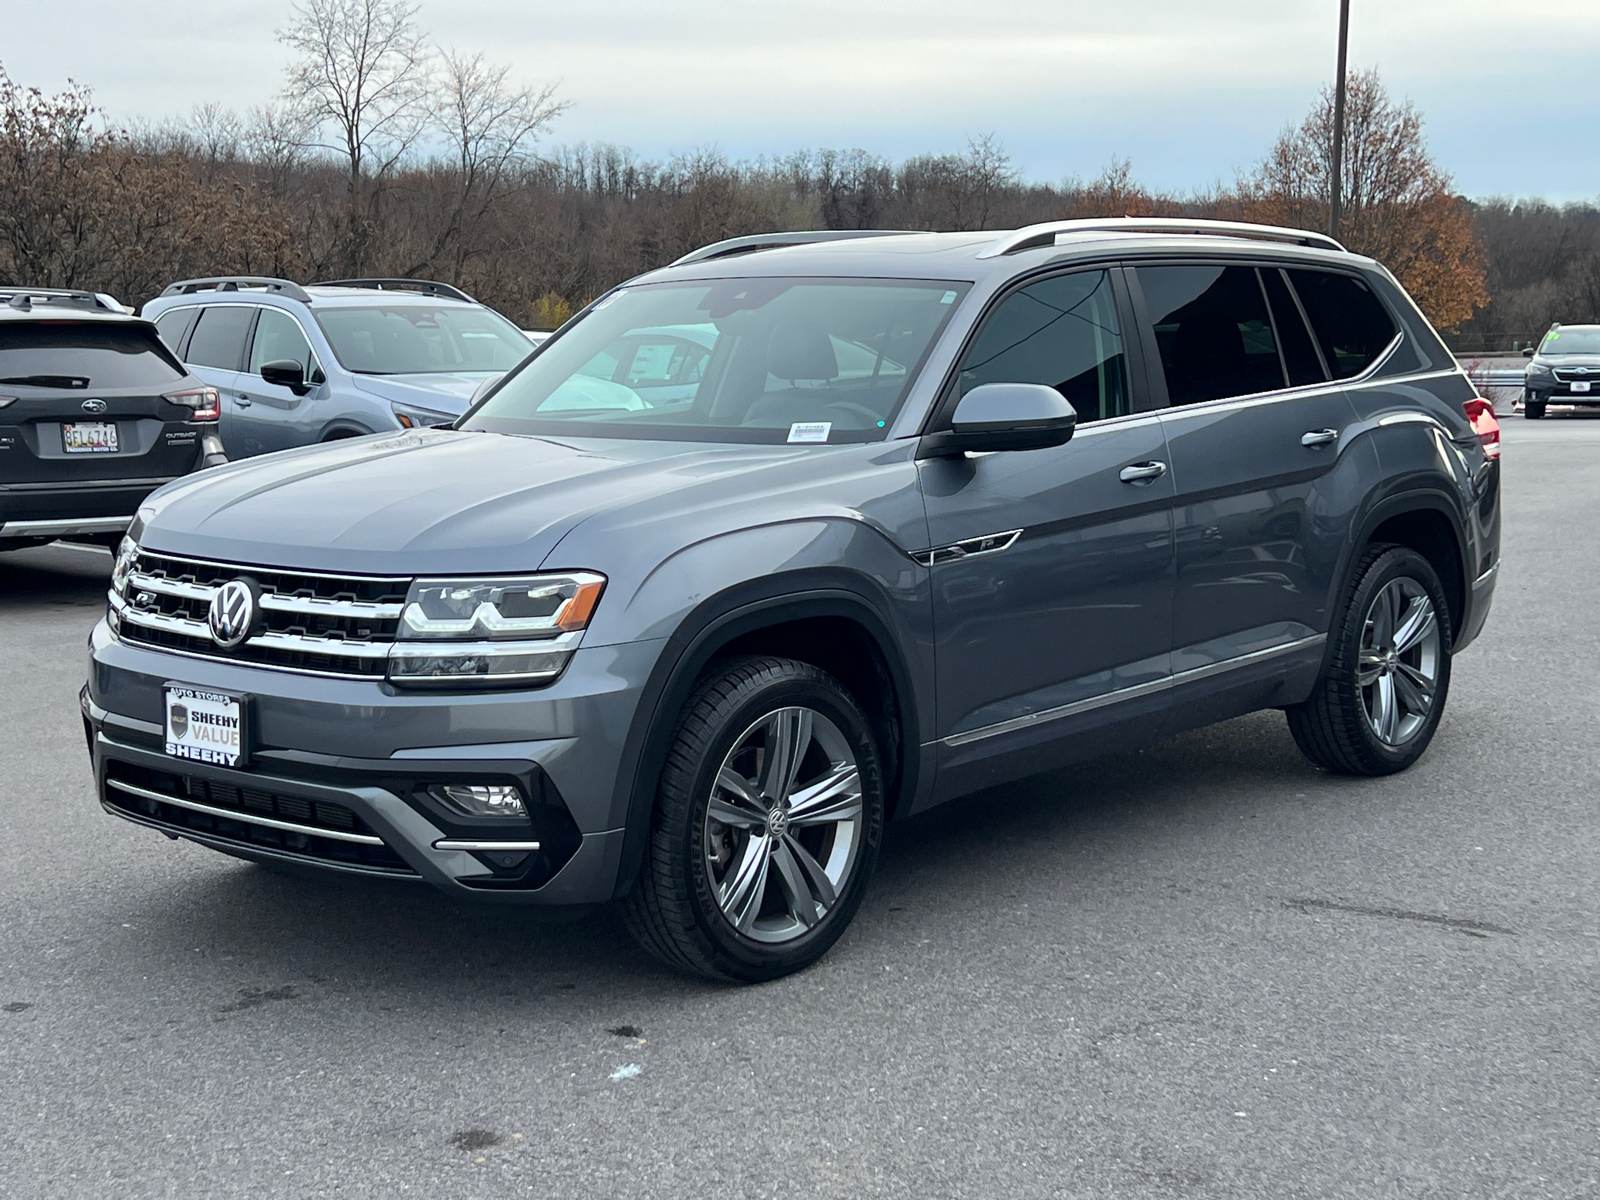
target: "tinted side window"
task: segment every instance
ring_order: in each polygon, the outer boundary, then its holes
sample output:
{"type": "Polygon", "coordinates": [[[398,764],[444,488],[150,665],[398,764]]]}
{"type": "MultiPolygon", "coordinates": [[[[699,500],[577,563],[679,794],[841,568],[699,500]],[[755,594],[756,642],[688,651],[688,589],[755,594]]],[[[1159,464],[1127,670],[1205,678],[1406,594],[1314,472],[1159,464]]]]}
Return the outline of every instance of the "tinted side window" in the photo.
{"type": "Polygon", "coordinates": [[[241,305],[217,305],[203,309],[188,348],[186,359],[191,364],[236,371],[242,367],[245,341],[252,319],[257,311],[254,307],[241,305]]]}
{"type": "Polygon", "coordinates": [[[1358,375],[1371,364],[1393,339],[1397,329],[1388,311],[1362,281],[1353,276],[1322,271],[1289,270],[1290,278],[1303,304],[1334,378],[1343,379],[1358,375]]]}
{"type": "Polygon", "coordinates": [[[1130,409],[1122,338],[1109,274],[1102,270],[1048,278],[1013,293],[992,313],[963,362],[960,374],[961,394],[983,383],[1018,382],[1045,384],[1058,390],[1076,409],[1080,423],[1128,413],[1130,409]]]}
{"type": "Polygon", "coordinates": [[[1195,264],[1136,268],[1164,366],[1170,404],[1180,405],[1280,389],[1286,384],[1263,292],[1254,268],[1195,264]]]}
{"type": "Polygon", "coordinates": [[[154,323],[164,342],[176,353],[181,353],[184,340],[193,325],[199,309],[192,307],[169,310],[155,319],[154,323]]]}
{"type": "Polygon", "coordinates": [[[1280,270],[1273,268],[1261,268],[1260,273],[1267,292],[1281,349],[1291,386],[1299,386],[1324,382],[1327,377],[1298,306],[1292,296],[1280,270]]]}
{"type": "Polygon", "coordinates": [[[320,374],[320,367],[304,331],[296,320],[288,314],[275,309],[263,308],[252,343],[247,372],[259,375],[263,364],[280,361],[294,361],[301,365],[306,380],[315,381],[320,374]]]}

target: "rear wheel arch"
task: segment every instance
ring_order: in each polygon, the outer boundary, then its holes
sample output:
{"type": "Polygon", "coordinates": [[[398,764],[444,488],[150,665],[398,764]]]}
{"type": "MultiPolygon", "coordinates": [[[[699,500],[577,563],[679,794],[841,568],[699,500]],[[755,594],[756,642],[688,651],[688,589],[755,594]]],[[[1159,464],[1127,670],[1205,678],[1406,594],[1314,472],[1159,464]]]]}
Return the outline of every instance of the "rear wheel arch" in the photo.
{"type": "Polygon", "coordinates": [[[1379,502],[1366,514],[1348,548],[1345,562],[1337,577],[1341,584],[1329,619],[1337,619],[1337,604],[1342,602],[1355,582],[1350,576],[1369,545],[1382,544],[1406,546],[1429,560],[1444,587],[1452,638],[1462,629],[1471,592],[1467,569],[1469,558],[1462,530],[1462,514],[1445,493],[1429,490],[1404,493],[1379,502]]]}
{"type": "Polygon", "coordinates": [[[617,787],[625,793],[626,830],[616,889],[619,896],[633,884],[647,844],[658,778],[676,730],[676,718],[701,681],[720,661],[740,655],[765,654],[811,663],[837,677],[872,719],[880,744],[885,782],[887,817],[906,811],[917,786],[919,720],[911,675],[886,617],[872,600],[853,588],[813,586],[785,592],[779,579],[734,588],[701,604],[667,643],[645,688],[626,741],[617,787]]]}

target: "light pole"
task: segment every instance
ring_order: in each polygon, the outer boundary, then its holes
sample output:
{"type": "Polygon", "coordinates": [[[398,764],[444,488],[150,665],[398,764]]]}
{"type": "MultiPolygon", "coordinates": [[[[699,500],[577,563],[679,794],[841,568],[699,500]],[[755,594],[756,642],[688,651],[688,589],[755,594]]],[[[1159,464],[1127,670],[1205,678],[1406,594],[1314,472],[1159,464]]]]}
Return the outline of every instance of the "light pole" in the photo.
{"type": "Polygon", "coordinates": [[[1337,240],[1339,236],[1342,211],[1342,179],[1344,140],[1348,33],[1350,0],[1340,0],[1340,17],[1337,62],[1337,76],[1335,94],[1331,190],[1330,188],[1329,236],[1337,240]]]}

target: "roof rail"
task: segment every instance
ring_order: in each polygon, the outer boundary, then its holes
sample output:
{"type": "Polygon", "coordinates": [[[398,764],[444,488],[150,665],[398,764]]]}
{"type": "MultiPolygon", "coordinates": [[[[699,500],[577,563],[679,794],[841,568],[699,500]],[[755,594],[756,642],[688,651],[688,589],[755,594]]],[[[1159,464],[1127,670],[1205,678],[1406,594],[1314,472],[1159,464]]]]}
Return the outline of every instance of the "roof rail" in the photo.
{"type": "Polygon", "coordinates": [[[458,288],[441,282],[408,278],[367,278],[320,281],[310,286],[333,287],[366,288],[377,290],[391,290],[414,291],[427,295],[476,303],[474,298],[458,288]]]}
{"type": "Polygon", "coordinates": [[[0,286],[0,302],[23,311],[29,311],[35,303],[73,306],[126,314],[134,311],[107,294],[71,289],[0,286]]]}
{"type": "Polygon", "coordinates": [[[299,285],[290,281],[271,277],[247,276],[222,276],[191,279],[173,283],[162,291],[161,296],[187,295],[208,290],[219,292],[234,292],[246,289],[259,289],[267,292],[281,294],[303,303],[312,304],[312,297],[299,285]]]}
{"type": "Polygon", "coordinates": [[[1345,253],[1346,247],[1328,235],[1305,230],[1229,221],[1175,218],[1122,217],[1118,218],[1067,220],[1033,225],[1005,233],[976,256],[982,260],[1058,244],[1058,235],[1099,232],[1117,232],[1228,237],[1292,244],[1345,253]]]}
{"type": "Polygon", "coordinates": [[[907,232],[898,230],[828,230],[817,231],[778,232],[731,238],[702,247],[674,261],[671,266],[707,261],[756,251],[801,245],[866,238],[898,235],[907,232]]]}

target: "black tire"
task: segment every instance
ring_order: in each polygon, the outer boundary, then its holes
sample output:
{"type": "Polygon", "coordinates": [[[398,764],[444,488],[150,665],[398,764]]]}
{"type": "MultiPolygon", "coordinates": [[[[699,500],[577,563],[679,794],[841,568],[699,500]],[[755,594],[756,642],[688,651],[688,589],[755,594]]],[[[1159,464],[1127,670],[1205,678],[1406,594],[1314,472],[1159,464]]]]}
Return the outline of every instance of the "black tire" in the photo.
{"type": "Polygon", "coordinates": [[[1542,419],[1546,412],[1546,401],[1526,401],[1524,407],[1524,419],[1535,420],[1542,419]]]}
{"type": "MultiPolygon", "coordinates": [[[[726,660],[699,686],[684,709],[660,779],[645,861],[622,909],[631,934],[645,950],[674,968],[718,980],[756,983],[789,974],[813,963],[838,939],[858,909],[875,865],[885,817],[880,755],[868,721],[856,701],[831,675],[809,664],[780,658],[751,656],[726,660]],[[798,857],[761,859],[779,873],[750,890],[756,915],[744,933],[724,910],[736,862],[755,861],[757,847],[794,845],[786,840],[817,837],[820,827],[799,821],[801,790],[795,790],[797,816],[792,832],[787,824],[741,828],[711,819],[714,787],[726,764],[770,762],[771,743],[754,760],[736,758],[782,712],[809,712],[804,728],[810,740],[814,716],[824,717],[793,774],[831,768],[822,736],[853,753],[860,793],[860,818],[832,824],[807,846],[812,867],[847,853],[831,903],[816,900],[809,917],[816,923],[786,937],[781,924],[795,910],[792,872],[802,863],[798,857]],[[774,902],[779,910],[777,934],[757,927],[774,902]],[[718,882],[718,854],[725,848],[730,857],[718,882]]],[[[770,790],[758,787],[761,804],[770,804],[770,790]]]]}
{"type": "MultiPolygon", "coordinates": [[[[1325,669],[1306,703],[1285,709],[1290,730],[1301,751],[1316,765],[1336,773],[1377,777],[1402,771],[1423,756],[1436,730],[1448,698],[1452,630],[1443,588],[1433,567],[1423,556],[1406,547],[1373,544],[1359,557],[1344,602],[1330,626],[1330,650],[1325,669]],[[1369,620],[1379,595],[1392,584],[1403,590],[1410,581],[1431,603],[1439,634],[1432,664],[1434,669],[1431,705],[1409,734],[1393,745],[1377,734],[1370,706],[1372,692],[1361,685],[1358,674],[1363,668],[1363,639],[1370,636],[1369,620]]],[[[1381,674],[1408,669],[1393,658],[1381,674]]],[[[1389,704],[1396,704],[1394,685],[1390,685],[1389,704]]]]}

